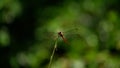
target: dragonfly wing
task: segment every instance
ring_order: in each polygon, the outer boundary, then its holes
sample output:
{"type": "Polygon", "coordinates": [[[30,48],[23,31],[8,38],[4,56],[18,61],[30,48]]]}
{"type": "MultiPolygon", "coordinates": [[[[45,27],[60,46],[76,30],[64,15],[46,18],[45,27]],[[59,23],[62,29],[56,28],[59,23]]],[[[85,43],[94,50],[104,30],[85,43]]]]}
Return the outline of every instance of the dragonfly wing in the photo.
{"type": "Polygon", "coordinates": [[[64,36],[69,38],[70,36],[70,38],[77,37],[79,36],[77,35],[80,35],[79,29],[77,28],[73,28],[64,32],[63,33],[64,36]]]}

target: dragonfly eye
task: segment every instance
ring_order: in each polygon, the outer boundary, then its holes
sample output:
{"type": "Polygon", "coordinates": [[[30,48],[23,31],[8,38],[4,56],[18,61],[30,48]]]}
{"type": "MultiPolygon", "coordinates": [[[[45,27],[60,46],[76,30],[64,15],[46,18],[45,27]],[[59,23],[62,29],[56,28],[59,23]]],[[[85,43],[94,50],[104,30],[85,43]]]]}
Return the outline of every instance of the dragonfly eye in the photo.
{"type": "Polygon", "coordinates": [[[61,32],[58,32],[58,34],[61,34],[61,32]]]}
{"type": "Polygon", "coordinates": [[[58,32],[58,35],[62,36],[62,32],[58,32]]]}

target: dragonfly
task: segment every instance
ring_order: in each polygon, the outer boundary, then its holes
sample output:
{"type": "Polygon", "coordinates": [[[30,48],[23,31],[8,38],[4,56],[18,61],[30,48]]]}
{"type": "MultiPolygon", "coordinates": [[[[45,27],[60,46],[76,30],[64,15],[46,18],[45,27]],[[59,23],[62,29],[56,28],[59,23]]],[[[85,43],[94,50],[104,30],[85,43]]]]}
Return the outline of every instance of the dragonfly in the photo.
{"type": "Polygon", "coordinates": [[[49,32],[47,33],[49,37],[48,36],[49,41],[50,39],[54,39],[55,40],[58,36],[59,40],[61,37],[61,39],[65,44],[69,45],[69,41],[67,40],[70,38],[74,38],[72,37],[76,35],[77,37],[78,35],[76,34],[80,33],[78,31],[80,30],[77,28],[71,28],[71,29],[63,31],[61,30],[60,32],[60,30],[56,32],[49,32]]]}
{"type": "Polygon", "coordinates": [[[66,44],[64,45],[66,45],[70,44],[71,46],[71,42],[69,41],[72,41],[73,39],[73,41],[77,39],[81,39],[81,37],[85,36],[87,33],[86,29],[83,28],[85,27],[79,26],[75,26],[77,27],[66,28],[68,29],[63,28],[65,29],[60,28],[56,29],[50,29],[45,27],[38,30],[37,32],[40,32],[35,34],[39,34],[37,35],[36,36],[39,42],[41,41],[43,44],[49,47],[51,47],[52,44],[53,46],[53,44],[58,36],[59,36],[59,38],[58,40],[57,38],[58,42],[62,42],[66,44]]]}
{"type": "Polygon", "coordinates": [[[64,43],[68,44],[68,42],[66,38],[64,36],[62,32],[58,32],[58,35],[63,39],[64,43]]]}

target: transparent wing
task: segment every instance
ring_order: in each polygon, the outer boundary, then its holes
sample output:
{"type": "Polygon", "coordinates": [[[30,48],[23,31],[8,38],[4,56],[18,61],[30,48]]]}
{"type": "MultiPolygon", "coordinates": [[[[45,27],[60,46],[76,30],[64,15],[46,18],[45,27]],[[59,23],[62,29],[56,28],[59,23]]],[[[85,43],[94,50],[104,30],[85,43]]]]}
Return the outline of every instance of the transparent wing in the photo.
{"type": "Polygon", "coordinates": [[[35,34],[36,38],[36,42],[38,42],[39,46],[44,46],[48,48],[52,48],[56,38],[56,33],[49,31],[45,28],[41,28],[37,30],[35,34]]]}
{"type": "MultiPolygon", "coordinates": [[[[83,39],[84,40],[90,37],[87,36],[90,36],[91,33],[86,27],[80,26],[76,27],[67,29],[65,29],[62,31],[60,31],[56,32],[58,31],[54,32],[56,31],[50,31],[47,29],[41,29],[38,31],[36,31],[40,33],[36,33],[39,35],[36,37],[39,37],[39,41],[42,42],[46,43],[46,45],[50,45],[55,43],[54,42],[58,36],[58,32],[61,32],[63,33],[64,38],[66,38],[68,42],[71,42],[71,40],[74,41],[75,40],[79,40],[83,39]]],[[[61,40],[59,41],[63,41],[62,37],[61,39],[60,37],[61,40]]]]}

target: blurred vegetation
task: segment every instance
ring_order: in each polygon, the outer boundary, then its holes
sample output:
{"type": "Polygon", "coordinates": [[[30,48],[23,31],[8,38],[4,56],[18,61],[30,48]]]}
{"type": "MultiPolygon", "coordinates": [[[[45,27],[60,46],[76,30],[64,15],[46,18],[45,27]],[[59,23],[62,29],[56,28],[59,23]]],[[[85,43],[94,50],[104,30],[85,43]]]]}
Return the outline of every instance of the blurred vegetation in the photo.
{"type": "Polygon", "coordinates": [[[119,6],[120,1],[118,0],[0,0],[0,68],[47,68],[50,60],[50,56],[51,56],[55,41],[59,31],[62,32],[66,32],[63,34],[67,40],[69,44],[64,43],[64,42],[61,37],[58,40],[57,47],[57,51],[56,49],[55,54],[52,61],[51,68],[120,68],[120,23],[119,25],[120,19],[120,10],[119,6]]]}

